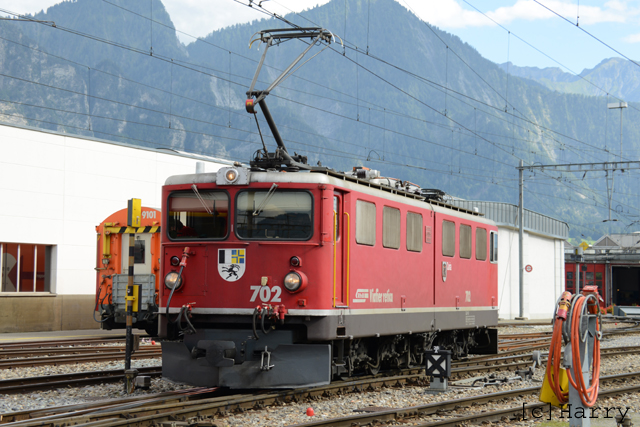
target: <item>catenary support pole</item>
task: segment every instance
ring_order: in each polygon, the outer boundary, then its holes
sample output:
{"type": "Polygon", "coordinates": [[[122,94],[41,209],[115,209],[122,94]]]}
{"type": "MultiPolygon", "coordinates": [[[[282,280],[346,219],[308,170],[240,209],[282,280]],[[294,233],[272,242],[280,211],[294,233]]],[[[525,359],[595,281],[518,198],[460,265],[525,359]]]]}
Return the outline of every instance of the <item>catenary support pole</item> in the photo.
{"type": "Polygon", "coordinates": [[[523,160],[520,160],[519,177],[519,212],[518,216],[519,224],[519,318],[524,320],[524,267],[523,244],[523,226],[524,220],[523,216],[524,212],[523,203],[523,160]]]}

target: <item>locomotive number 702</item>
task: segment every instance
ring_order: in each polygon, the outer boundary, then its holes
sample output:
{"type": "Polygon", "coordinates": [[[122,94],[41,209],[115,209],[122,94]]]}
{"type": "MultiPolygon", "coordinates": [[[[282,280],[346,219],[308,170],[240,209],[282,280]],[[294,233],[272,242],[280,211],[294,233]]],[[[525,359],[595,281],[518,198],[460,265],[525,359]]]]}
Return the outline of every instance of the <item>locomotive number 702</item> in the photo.
{"type": "Polygon", "coordinates": [[[250,286],[250,288],[253,292],[250,302],[254,302],[258,296],[262,302],[282,302],[280,297],[282,290],[280,286],[274,286],[270,288],[267,286],[250,286]]]}

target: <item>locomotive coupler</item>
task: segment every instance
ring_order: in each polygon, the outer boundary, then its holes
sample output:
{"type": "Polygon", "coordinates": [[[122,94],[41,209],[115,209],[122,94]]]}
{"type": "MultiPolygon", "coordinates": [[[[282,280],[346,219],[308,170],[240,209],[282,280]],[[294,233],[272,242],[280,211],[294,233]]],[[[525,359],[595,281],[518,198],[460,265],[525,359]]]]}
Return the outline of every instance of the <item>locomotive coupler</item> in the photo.
{"type": "Polygon", "coordinates": [[[261,357],[261,363],[260,370],[263,371],[268,371],[272,369],[275,365],[270,365],[270,360],[271,352],[269,352],[267,346],[265,346],[265,350],[262,352],[261,357]],[[266,357],[266,364],[265,361],[265,355],[266,357]]]}

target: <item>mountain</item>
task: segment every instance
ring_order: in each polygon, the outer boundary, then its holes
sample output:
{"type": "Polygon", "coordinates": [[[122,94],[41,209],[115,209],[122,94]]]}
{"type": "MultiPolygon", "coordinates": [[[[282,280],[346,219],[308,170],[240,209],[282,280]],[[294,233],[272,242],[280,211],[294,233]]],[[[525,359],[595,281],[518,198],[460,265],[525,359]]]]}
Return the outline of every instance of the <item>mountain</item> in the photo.
{"type": "Polygon", "coordinates": [[[622,58],[607,58],[591,69],[585,69],[579,75],[563,72],[560,68],[552,67],[542,69],[535,67],[518,67],[511,63],[504,63],[499,66],[511,75],[532,80],[551,90],[565,93],[604,97],[610,95],[615,98],[630,102],[640,102],[640,66],[622,58]]]}
{"type": "MultiPolygon", "coordinates": [[[[426,24],[393,0],[347,0],[335,0],[320,7],[284,18],[301,26],[319,25],[335,32],[340,38],[270,93],[266,101],[289,150],[308,155],[310,161],[345,171],[358,164],[381,170],[383,175],[401,178],[463,198],[518,203],[518,161],[533,164],[582,163],[608,161],[619,148],[619,120],[609,120],[601,98],[551,90],[537,82],[506,73],[459,38],[426,24]]],[[[288,27],[275,17],[219,30],[186,46],[178,41],[172,21],[160,0],[134,2],[123,0],[77,0],[63,2],[33,16],[34,20],[55,22],[0,21],[0,120],[153,147],[184,150],[247,162],[262,146],[261,137],[272,150],[275,144],[259,112],[260,130],[244,108],[244,99],[265,46],[247,46],[251,36],[262,29],[288,27]]],[[[608,218],[605,181],[603,174],[567,174],[547,172],[526,173],[525,207],[570,222],[572,236],[598,238],[604,231],[602,219],[608,218]]],[[[295,40],[270,48],[256,88],[265,89],[308,45],[295,40]]],[[[627,173],[616,178],[614,204],[621,229],[637,215],[637,178],[627,173]]],[[[625,153],[639,150],[640,120],[624,120],[625,153]]],[[[630,104],[629,113],[637,111],[637,105],[630,104]]],[[[309,54],[319,53],[317,45],[309,54]]]]}

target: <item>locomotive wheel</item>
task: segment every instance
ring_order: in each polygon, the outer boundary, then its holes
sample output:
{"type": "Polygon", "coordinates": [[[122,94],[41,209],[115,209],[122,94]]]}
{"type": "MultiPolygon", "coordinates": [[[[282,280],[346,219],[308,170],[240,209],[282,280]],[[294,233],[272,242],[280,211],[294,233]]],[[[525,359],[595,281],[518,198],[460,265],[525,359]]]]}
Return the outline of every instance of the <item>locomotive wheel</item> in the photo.
{"type": "Polygon", "coordinates": [[[380,365],[373,367],[375,366],[368,365],[368,367],[367,369],[370,374],[375,376],[376,375],[380,372],[380,365]]]}

